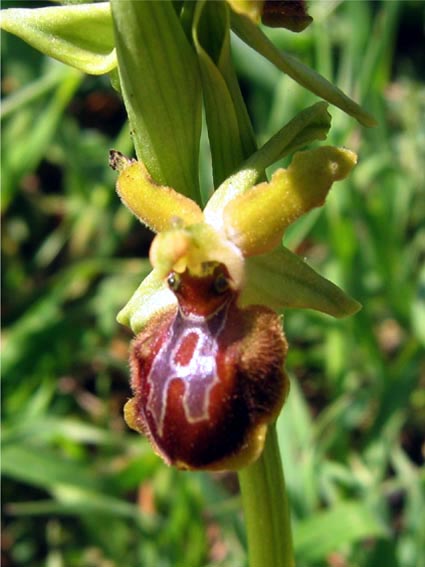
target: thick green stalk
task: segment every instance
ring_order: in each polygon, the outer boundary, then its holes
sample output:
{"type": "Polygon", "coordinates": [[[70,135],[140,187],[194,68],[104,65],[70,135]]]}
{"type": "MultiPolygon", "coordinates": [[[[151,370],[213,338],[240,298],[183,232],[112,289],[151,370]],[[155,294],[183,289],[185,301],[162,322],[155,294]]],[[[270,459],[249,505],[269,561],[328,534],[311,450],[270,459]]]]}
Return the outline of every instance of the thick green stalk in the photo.
{"type": "Polygon", "coordinates": [[[259,459],[253,464],[238,472],[246,524],[250,567],[295,567],[293,552],[289,507],[279,450],[275,423],[269,429],[264,450],[259,459]]]}
{"type": "Polygon", "coordinates": [[[137,157],[143,163],[157,183],[169,186],[199,202],[199,144],[201,129],[201,101],[202,95],[196,56],[188,41],[171,1],[152,2],[111,0],[111,4],[121,89],[129,120],[137,157]]]}

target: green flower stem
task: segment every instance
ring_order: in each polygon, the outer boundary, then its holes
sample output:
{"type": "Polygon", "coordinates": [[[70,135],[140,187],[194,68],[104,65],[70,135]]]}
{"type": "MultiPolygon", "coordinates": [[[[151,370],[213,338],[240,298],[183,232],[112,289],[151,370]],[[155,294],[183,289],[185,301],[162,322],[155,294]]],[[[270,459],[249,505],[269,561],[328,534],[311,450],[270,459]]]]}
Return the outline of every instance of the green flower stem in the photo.
{"type": "Polygon", "coordinates": [[[269,429],[264,450],[259,459],[253,464],[243,469],[238,473],[245,516],[248,544],[250,567],[295,567],[292,543],[289,506],[279,449],[275,423],[269,429]]]}

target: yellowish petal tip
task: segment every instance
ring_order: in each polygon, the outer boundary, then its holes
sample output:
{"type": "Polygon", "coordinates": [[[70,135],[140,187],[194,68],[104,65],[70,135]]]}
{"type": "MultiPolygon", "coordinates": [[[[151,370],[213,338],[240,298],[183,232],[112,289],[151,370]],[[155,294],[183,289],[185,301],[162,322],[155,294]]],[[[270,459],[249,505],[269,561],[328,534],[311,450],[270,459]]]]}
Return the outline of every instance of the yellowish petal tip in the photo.
{"type": "Polygon", "coordinates": [[[357,155],[349,150],[327,146],[296,153],[288,169],[279,169],[274,173],[270,182],[265,182],[255,186],[235,198],[226,205],[223,216],[225,228],[228,238],[237,245],[245,256],[263,254],[273,249],[279,242],[286,227],[313,208],[322,205],[333,182],[345,178],[357,162],[357,155]]]}
{"type": "Polygon", "coordinates": [[[288,173],[294,173],[299,179],[303,179],[305,184],[307,181],[313,187],[318,184],[323,185],[345,178],[357,162],[357,155],[352,151],[348,149],[331,146],[322,146],[312,150],[308,150],[296,153],[288,169],[288,173]]]}
{"type": "Polygon", "coordinates": [[[127,158],[117,151],[110,151],[110,166],[119,172],[116,188],[121,200],[138,219],[154,231],[158,232],[169,229],[179,224],[183,226],[201,222],[203,218],[203,214],[199,206],[192,200],[179,193],[170,187],[156,183],[150,175],[143,163],[127,158]]]}
{"type": "Polygon", "coordinates": [[[124,406],[124,419],[128,426],[130,428],[139,433],[144,433],[140,428],[137,423],[137,416],[136,399],[131,397],[124,406]]]}

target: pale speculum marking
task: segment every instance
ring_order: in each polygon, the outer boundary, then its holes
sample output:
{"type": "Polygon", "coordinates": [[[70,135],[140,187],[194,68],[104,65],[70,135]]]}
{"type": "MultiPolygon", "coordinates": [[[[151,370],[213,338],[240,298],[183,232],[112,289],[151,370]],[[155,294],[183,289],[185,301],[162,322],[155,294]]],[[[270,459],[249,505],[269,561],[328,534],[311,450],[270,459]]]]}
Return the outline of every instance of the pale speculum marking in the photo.
{"type": "Polygon", "coordinates": [[[228,313],[229,300],[207,318],[193,315],[185,316],[179,310],[171,326],[169,337],[158,353],[147,377],[147,381],[150,386],[150,390],[147,403],[147,408],[155,422],[159,435],[162,435],[165,416],[168,392],[172,381],[178,379],[183,381],[185,386],[183,400],[183,405],[187,421],[191,423],[209,419],[209,400],[211,388],[220,380],[217,374],[216,357],[218,346],[218,338],[225,325],[228,313]]]}

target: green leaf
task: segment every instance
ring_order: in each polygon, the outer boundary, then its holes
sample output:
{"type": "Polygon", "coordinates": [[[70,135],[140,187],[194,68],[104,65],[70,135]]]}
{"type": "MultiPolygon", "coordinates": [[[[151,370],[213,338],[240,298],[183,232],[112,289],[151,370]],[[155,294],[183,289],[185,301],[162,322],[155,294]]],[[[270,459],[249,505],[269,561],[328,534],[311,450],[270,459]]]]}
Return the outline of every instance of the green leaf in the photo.
{"type": "Polygon", "coordinates": [[[196,59],[171,2],[123,2],[119,0],[111,0],[121,87],[132,131],[134,145],[139,160],[143,162],[157,183],[175,188],[179,192],[199,201],[198,163],[201,125],[201,89],[196,59]]]}
{"type": "Polygon", "coordinates": [[[3,183],[1,200],[2,210],[6,208],[19,187],[19,181],[24,175],[33,171],[38,165],[45,153],[48,146],[52,141],[65,110],[82,81],[83,76],[80,72],[60,65],[55,74],[60,80],[56,80],[56,88],[45,105],[42,113],[35,113],[30,110],[26,113],[21,111],[17,119],[22,121],[21,130],[27,129],[19,144],[15,143],[16,135],[15,124],[7,123],[2,131],[3,137],[4,157],[2,161],[3,175],[3,183]]]}
{"type": "MultiPolygon", "coordinates": [[[[55,505],[64,513],[85,514],[92,512],[100,512],[123,517],[134,517],[139,514],[137,508],[119,499],[109,495],[106,491],[107,487],[105,479],[100,478],[83,463],[67,459],[62,456],[58,459],[58,453],[44,447],[37,447],[22,443],[18,445],[7,445],[2,452],[2,474],[25,483],[47,490],[53,495],[60,504],[55,505]]],[[[46,513],[51,506],[56,507],[53,502],[38,503],[29,503],[12,505],[12,513],[34,513],[39,514],[46,513]]]]}
{"type": "MultiPolygon", "coordinates": [[[[59,328],[68,324],[64,318],[64,305],[67,299],[72,299],[76,289],[87,289],[90,281],[108,269],[113,269],[113,262],[108,262],[102,257],[97,258],[88,258],[83,261],[68,265],[68,267],[55,276],[45,289],[45,293],[39,298],[11,325],[4,332],[4,338],[2,346],[2,360],[3,380],[16,381],[25,381],[26,377],[22,371],[21,364],[25,370],[29,366],[43,364],[43,359],[53,355],[45,347],[52,339],[53,334],[57,333],[59,328]]],[[[148,270],[148,262],[139,261],[143,271],[148,270]]]]}
{"type": "Polygon", "coordinates": [[[258,26],[254,24],[246,17],[232,12],[231,20],[232,30],[245,42],[275,65],[279,69],[290,76],[301,85],[310,91],[331,103],[350,115],[356,118],[362,125],[371,127],[377,124],[374,118],[367,112],[335,86],[319,74],[293,57],[280,51],[273,44],[265,35],[258,26]]]}
{"type": "Polygon", "coordinates": [[[20,444],[9,444],[3,447],[2,452],[2,460],[1,467],[2,473],[12,478],[49,490],[62,486],[78,486],[85,489],[95,489],[98,484],[94,474],[90,474],[87,468],[77,462],[63,458],[58,460],[58,454],[46,448],[36,447],[22,443],[20,444]]]}
{"type": "Polygon", "coordinates": [[[294,542],[296,553],[300,560],[307,563],[325,559],[327,555],[346,545],[366,538],[387,536],[386,529],[372,513],[365,503],[357,502],[340,502],[329,510],[321,512],[298,524],[294,531],[294,542]]]}
{"type": "Polygon", "coordinates": [[[247,284],[242,297],[244,303],[258,303],[267,305],[277,310],[288,308],[307,308],[316,310],[338,318],[348,316],[357,312],[361,307],[359,303],[347,295],[337,286],[321,276],[304,261],[285,247],[281,247],[268,254],[246,259],[246,274],[247,284]]]}
{"type": "Polygon", "coordinates": [[[0,113],[1,120],[5,119],[17,112],[19,112],[27,106],[33,105],[37,100],[45,95],[58,86],[72,70],[60,64],[54,64],[51,69],[27,85],[12,92],[7,97],[3,98],[0,113]]]}
{"type": "Polygon", "coordinates": [[[7,509],[9,514],[16,516],[38,516],[45,515],[49,516],[64,515],[72,515],[83,516],[88,514],[97,513],[105,514],[122,518],[133,518],[138,516],[137,508],[126,502],[121,499],[109,497],[105,494],[95,493],[82,489],[77,489],[73,490],[60,490],[58,496],[59,501],[53,500],[43,500],[24,502],[14,502],[8,503],[7,509]]]}
{"type": "Polygon", "coordinates": [[[109,2],[87,5],[75,5],[29,9],[15,8],[4,10],[0,13],[0,25],[2,29],[16,35],[38,50],[62,62],[78,69],[86,73],[95,75],[107,73],[116,67],[116,60],[109,2]]]}
{"type": "Polygon", "coordinates": [[[198,55],[202,81],[207,125],[212,157],[214,185],[218,186],[239,166],[242,161],[256,149],[254,135],[236,77],[230,55],[229,15],[227,6],[223,3],[200,2],[197,6],[192,30],[194,43],[198,55]]]}
{"type": "MultiPolygon", "coordinates": [[[[65,438],[80,444],[105,445],[122,445],[122,439],[115,431],[114,433],[72,417],[68,418],[47,415],[44,413],[39,417],[33,419],[32,416],[28,416],[28,408],[23,407],[15,423],[6,425],[2,432],[2,441],[4,446],[8,444],[11,446],[29,441],[46,444],[51,443],[59,438],[65,438]]],[[[35,401],[39,402],[34,395],[35,401]]]]}
{"type": "Polygon", "coordinates": [[[425,267],[422,267],[418,276],[418,281],[416,294],[411,309],[412,326],[418,339],[423,346],[425,346],[425,267]]]}

